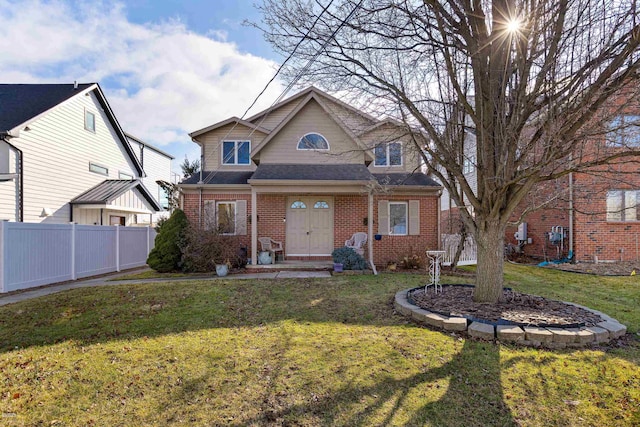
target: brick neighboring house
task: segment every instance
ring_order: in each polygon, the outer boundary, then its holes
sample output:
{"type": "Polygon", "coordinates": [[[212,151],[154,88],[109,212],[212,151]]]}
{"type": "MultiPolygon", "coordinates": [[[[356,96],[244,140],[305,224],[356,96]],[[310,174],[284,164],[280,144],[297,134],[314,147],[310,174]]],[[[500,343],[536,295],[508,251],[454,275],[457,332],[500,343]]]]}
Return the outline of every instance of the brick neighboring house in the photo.
{"type": "Polygon", "coordinates": [[[364,257],[380,265],[438,247],[438,221],[441,186],[422,172],[420,158],[403,126],[391,120],[378,120],[315,88],[311,87],[246,120],[233,117],[189,134],[201,146],[203,172],[180,183],[182,207],[191,221],[206,227],[222,225],[229,233],[240,236],[241,243],[247,247],[253,264],[257,263],[258,237],[269,237],[283,243],[286,258],[299,260],[330,259],[330,254],[356,232],[366,232],[369,238],[364,257]],[[229,217],[235,220],[227,224],[229,217]]]}
{"type": "MultiPolygon", "coordinates": [[[[636,206],[640,199],[640,175],[638,166],[640,159],[633,157],[620,159],[613,164],[578,173],[572,173],[552,181],[538,184],[512,218],[515,222],[526,206],[540,206],[543,202],[551,200],[542,207],[529,213],[522,219],[527,225],[526,243],[521,246],[524,254],[542,259],[570,258],[579,262],[612,261],[635,261],[640,259],[640,209],[636,206]]],[[[590,138],[581,154],[587,159],[592,155],[589,151],[613,153],[617,151],[640,147],[640,107],[627,96],[618,96],[612,100],[600,118],[593,119],[590,138]]],[[[456,208],[455,203],[448,204],[446,191],[442,203],[443,233],[457,233],[456,208]]],[[[519,245],[514,235],[518,230],[516,226],[506,228],[505,244],[519,245]]],[[[465,147],[466,157],[472,159],[475,148],[473,138],[469,138],[469,147],[465,147]]],[[[471,176],[475,175],[475,169],[467,171],[471,176]]],[[[475,185],[474,179],[466,178],[475,185]]]]}

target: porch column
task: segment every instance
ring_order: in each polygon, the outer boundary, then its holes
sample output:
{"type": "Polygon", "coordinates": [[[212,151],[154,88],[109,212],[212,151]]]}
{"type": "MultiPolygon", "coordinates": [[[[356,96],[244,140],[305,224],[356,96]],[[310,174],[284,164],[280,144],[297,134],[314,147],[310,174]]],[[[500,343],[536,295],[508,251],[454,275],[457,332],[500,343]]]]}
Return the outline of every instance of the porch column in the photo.
{"type": "Polygon", "coordinates": [[[374,240],[373,229],[374,216],[373,205],[374,200],[372,192],[369,192],[368,197],[368,250],[368,254],[369,260],[373,271],[377,276],[377,273],[374,262],[374,257],[373,244],[374,240]]]}
{"type": "Polygon", "coordinates": [[[253,186],[251,189],[251,261],[252,265],[257,265],[257,245],[258,241],[257,234],[257,197],[256,190],[253,186]]]}

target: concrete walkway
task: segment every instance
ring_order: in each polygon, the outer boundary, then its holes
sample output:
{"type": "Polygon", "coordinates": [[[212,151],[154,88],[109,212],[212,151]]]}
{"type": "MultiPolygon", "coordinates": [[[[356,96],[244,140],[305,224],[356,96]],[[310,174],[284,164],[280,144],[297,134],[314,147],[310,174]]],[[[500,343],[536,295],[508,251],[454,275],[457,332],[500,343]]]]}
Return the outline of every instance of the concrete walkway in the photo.
{"type": "Polygon", "coordinates": [[[113,280],[118,277],[132,274],[132,271],[127,271],[97,278],[82,279],[77,281],[50,285],[35,289],[22,291],[12,294],[4,295],[0,295],[0,306],[6,305],[65,291],[72,289],[90,287],[129,284],[167,282],[207,281],[220,280],[239,280],[262,279],[317,278],[326,278],[331,276],[330,271],[279,271],[260,273],[232,274],[222,278],[214,275],[210,277],[176,278],[137,279],[131,280],[113,280]]]}

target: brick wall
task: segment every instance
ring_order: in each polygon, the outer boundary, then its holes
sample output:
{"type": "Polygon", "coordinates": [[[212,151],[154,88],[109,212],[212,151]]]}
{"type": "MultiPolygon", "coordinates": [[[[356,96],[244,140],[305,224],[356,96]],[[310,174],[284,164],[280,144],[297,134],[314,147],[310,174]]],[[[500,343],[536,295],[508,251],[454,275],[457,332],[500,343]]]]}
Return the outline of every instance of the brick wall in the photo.
{"type": "MultiPolygon", "coordinates": [[[[434,249],[438,247],[437,222],[438,196],[420,196],[402,195],[392,196],[374,197],[374,213],[373,224],[374,234],[377,233],[378,200],[401,201],[420,200],[420,235],[412,236],[382,236],[381,241],[376,241],[369,235],[369,244],[373,242],[374,260],[377,265],[384,266],[390,261],[399,261],[405,256],[418,255],[424,258],[424,252],[428,249],[434,249]]],[[[352,234],[360,231],[368,233],[368,196],[355,194],[334,196],[334,248],[342,247],[352,234]]],[[[286,245],[286,195],[260,194],[257,196],[258,206],[258,237],[269,237],[286,245]]],[[[246,194],[205,194],[201,197],[205,200],[247,200],[247,236],[241,237],[241,242],[248,247],[250,253],[251,233],[250,219],[251,215],[251,196],[246,194]]],[[[192,222],[197,223],[199,217],[198,212],[199,195],[195,194],[184,194],[183,208],[187,216],[192,222]]],[[[368,253],[367,247],[364,255],[368,253]]]]}

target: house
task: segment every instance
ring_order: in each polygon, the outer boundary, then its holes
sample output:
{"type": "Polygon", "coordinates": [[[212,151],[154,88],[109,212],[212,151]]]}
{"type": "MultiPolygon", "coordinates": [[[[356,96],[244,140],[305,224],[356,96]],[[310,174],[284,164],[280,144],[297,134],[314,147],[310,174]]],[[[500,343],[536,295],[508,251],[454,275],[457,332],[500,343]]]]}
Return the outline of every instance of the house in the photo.
{"type": "Polygon", "coordinates": [[[439,202],[441,186],[421,171],[421,158],[406,127],[390,119],[379,120],[315,88],[311,87],[245,120],[233,117],[191,133],[192,140],[201,146],[203,172],[180,183],[182,207],[190,220],[204,227],[218,226],[228,234],[236,234],[248,249],[253,264],[257,263],[258,237],[268,237],[282,242],[287,260],[304,260],[329,259],[333,249],[340,247],[356,232],[366,232],[369,237],[364,257],[378,265],[416,254],[423,257],[425,249],[437,249],[439,202]]]}
{"type": "Polygon", "coordinates": [[[128,142],[132,148],[146,175],[140,179],[145,187],[150,191],[161,207],[161,211],[148,215],[138,215],[137,220],[138,224],[156,224],[158,220],[169,216],[169,205],[168,196],[165,191],[157,182],[162,181],[169,183],[177,183],[174,178],[175,174],[171,171],[171,163],[174,158],[173,156],[146,142],[128,133],[124,133],[128,142]]]}
{"type": "Polygon", "coordinates": [[[146,175],[142,166],[121,128],[98,83],[82,84],[0,84],[0,220],[25,222],[135,225],[139,214],[149,216],[160,210],[159,203],[142,182],[146,175]]]}
{"type": "MultiPolygon", "coordinates": [[[[575,172],[535,186],[513,216],[512,220],[521,224],[507,228],[504,242],[512,249],[518,248],[524,255],[547,260],[569,259],[579,262],[618,261],[637,261],[640,257],[640,213],[637,206],[640,199],[640,175],[637,168],[638,157],[622,157],[611,164],[595,167],[579,172],[575,172]],[[526,208],[530,211],[520,218],[526,208]]],[[[599,115],[587,124],[589,131],[580,152],[574,153],[574,160],[580,156],[583,162],[591,160],[596,154],[600,156],[640,147],[640,110],[638,103],[624,93],[612,98],[599,115]]],[[[444,190],[442,200],[441,229],[444,234],[455,234],[459,232],[458,208],[444,190]]],[[[477,184],[475,164],[475,142],[471,133],[464,148],[463,173],[474,190],[477,184]]]]}

